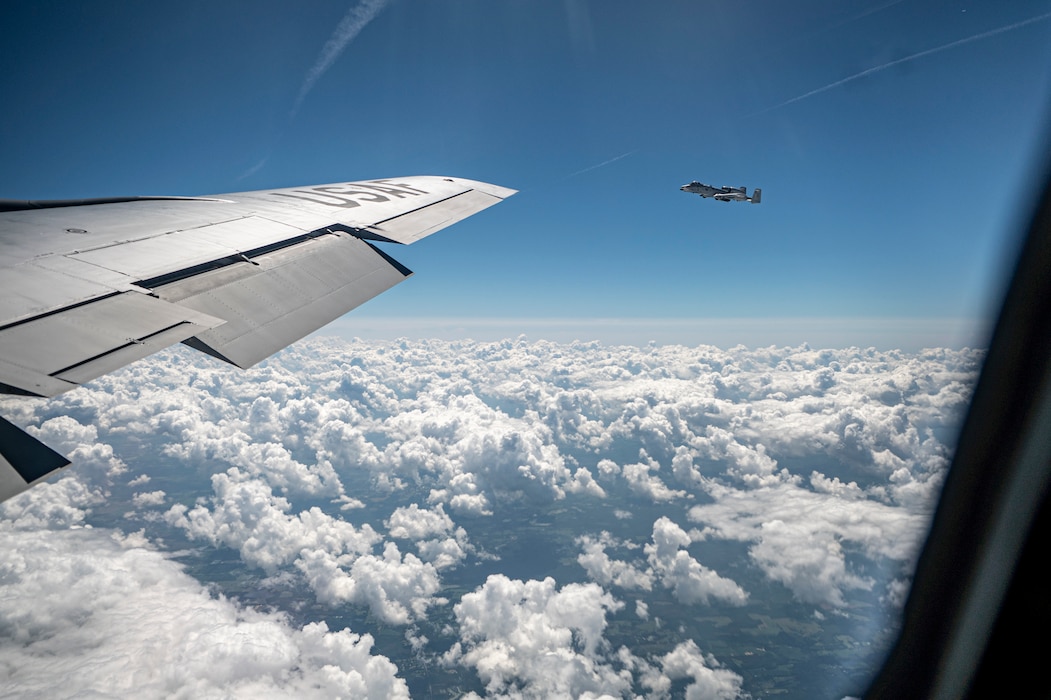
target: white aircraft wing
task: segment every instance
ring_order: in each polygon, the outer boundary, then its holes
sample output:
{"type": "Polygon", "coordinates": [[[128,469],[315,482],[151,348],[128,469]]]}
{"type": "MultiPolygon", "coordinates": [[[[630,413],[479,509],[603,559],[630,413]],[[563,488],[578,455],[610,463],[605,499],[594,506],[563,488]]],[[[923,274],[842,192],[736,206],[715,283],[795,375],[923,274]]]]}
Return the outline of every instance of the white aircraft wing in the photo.
{"type": "MultiPolygon", "coordinates": [[[[411,272],[373,244],[377,242],[409,244],[514,195],[514,190],[465,179],[425,176],[229,194],[203,198],[144,197],[42,202],[0,200],[0,393],[52,397],[179,341],[245,369],[404,280],[411,272]]],[[[68,462],[0,417],[0,501],[20,491],[68,462]]]]}

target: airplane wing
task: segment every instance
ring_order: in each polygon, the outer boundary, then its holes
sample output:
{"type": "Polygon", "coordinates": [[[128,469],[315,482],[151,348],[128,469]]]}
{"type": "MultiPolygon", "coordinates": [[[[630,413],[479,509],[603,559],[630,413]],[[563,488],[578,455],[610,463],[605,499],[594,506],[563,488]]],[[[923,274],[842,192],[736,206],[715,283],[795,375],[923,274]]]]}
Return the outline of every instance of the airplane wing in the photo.
{"type": "MultiPolygon", "coordinates": [[[[179,341],[245,369],[399,283],[413,273],[374,245],[378,242],[410,244],[503,200],[516,191],[481,182],[435,175],[239,193],[198,198],[136,197],[95,200],[23,201],[0,200],[0,393],[52,397],[179,341]]],[[[69,462],[0,417],[0,501],[12,496],[69,462]]]]}

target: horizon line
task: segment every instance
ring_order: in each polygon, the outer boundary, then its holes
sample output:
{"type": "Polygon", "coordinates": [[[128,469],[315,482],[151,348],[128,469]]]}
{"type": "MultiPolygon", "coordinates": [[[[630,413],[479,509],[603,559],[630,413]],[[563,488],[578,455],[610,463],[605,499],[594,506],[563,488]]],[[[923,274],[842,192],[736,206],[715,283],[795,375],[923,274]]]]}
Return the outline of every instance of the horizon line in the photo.
{"type": "Polygon", "coordinates": [[[645,346],[649,344],[730,347],[740,345],[755,347],[808,345],[827,348],[864,347],[917,351],[927,348],[988,348],[993,323],[990,319],[945,316],[875,317],[839,316],[805,317],[519,317],[358,315],[351,313],[318,330],[312,335],[368,339],[393,339],[400,338],[489,341],[520,337],[564,343],[597,341],[604,344],[645,346]]]}

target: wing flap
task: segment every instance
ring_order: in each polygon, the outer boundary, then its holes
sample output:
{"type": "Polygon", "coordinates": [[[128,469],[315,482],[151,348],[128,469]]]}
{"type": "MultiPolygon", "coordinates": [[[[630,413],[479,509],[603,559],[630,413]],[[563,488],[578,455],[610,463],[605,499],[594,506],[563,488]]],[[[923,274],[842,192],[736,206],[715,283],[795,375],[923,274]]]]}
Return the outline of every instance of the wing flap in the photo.
{"type": "Polygon", "coordinates": [[[38,370],[32,369],[8,362],[0,356],[0,392],[8,394],[20,394],[32,396],[54,396],[74,388],[78,385],[50,376],[38,370]]]}
{"type": "Polygon", "coordinates": [[[204,330],[221,324],[223,320],[137,292],[123,292],[97,298],[0,329],[0,382],[30,394],[53,396],[204,330]]]}
{"type": "Polygon", "coordinates": [[[155,287],[154,291],[160,298],[226,320],[223,325],[197,334],[185,344],[246,369],[333,320],[405,279],[411,272],[366,242],[346,233],[330,233],[197,275],[155,287]]]}
{"type": "Polygon", "coordinates": [[[52,375],[56,378],[76,384],[81,384],[113,371],[155,352],[186,339],[202,330],[203,325],[183,321],[165,329],[137,339],[129,339],[126,344],[106,352],[98,356],[71,366],[52,375]]]}
{"type": "Polygon", "coordinates": [[[0,501],[5,500],[27,489],[33,483],[68,465],[70,461],[9,422],[0,417],[0,501]]]}
{"type": "Polygon", "coordinates": [[[49,311],[112,293],[113,288],[101,283],[40,266],[33,263],[25,263],[3,270],[3,292],[0,296],[0,318],[8,324],[21,320],[31,318],[49,311]]]}
{"type": "MultiPolygon", "coordinates": [[[[411,243],[514,195],[514,190],[466,179],[435,176],[410,177],[238,193],[213,198],[141,198],[0,204],[0,394],[54,396],[179,341],[242,367],[249,367],[407,278],[413,273],[367,241],[411,243]]],[[[0,417],[0,502],[69,464],[65,458],[0,417]]]]}

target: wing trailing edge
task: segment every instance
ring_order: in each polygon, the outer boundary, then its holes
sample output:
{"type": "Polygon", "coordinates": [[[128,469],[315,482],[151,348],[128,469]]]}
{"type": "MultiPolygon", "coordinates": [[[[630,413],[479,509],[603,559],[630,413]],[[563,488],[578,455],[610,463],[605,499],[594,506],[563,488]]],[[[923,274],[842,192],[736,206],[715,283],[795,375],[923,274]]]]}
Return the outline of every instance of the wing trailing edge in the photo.
{"type": "MultiPolygon", "coordinates": [[[[178,342],[246,369],[406,279],[412,273],[374,243],[411,244],[512,196],[515,190],[472,180],[425,176],[224,194],[207,198],[139,197],[86,200],[0,202],[0,395],[55,396],[178,342]]],[[[13,496],[68,465],[68,459],[0,417],[0,501],[13,496]]]]}
{"type": "Polygon", "coordinates": [[[0,328],[0,384],[15,388],[23,395],[54,396],[194,335],[223,323],[221,319],[138,292],[130,291],[96,298],[0,328]]]}
{"type": "Polygon", "coordinates": [[[27,489],[36,482],[46,479],[55,472],[69,465],[70,461],[0,416],[0,501],[5,500],[27,489]]]}
{"type": "Polygon", "coordinates": [[[162,299],[207,315],[223,319],[223,323],[184,340],[185,344],[242,368],[248,368],[404,280],[412,273],[368,243],[350,234],[334,232],[303,241],[292,246],[253,257],[246,257],[240,262],[153,288],[154,292],[162,299]]]}
{"type": "MultiPolygon", "coordinates": [[[[46,397],[60,394],[177,342],[246,369],[409,277],[412,272],[373,244],[411,244],[516,194],[514,190],[472,180],[435,176],[419,176],[198,197],[123,197],[88,200],[26,201],[0,200],[0,394],[46,397]]],[[[67,465],[67,459],[7,421],[0,419],[0,501],[12,496],[67,465]]]]}
{"type": "Polygon", "coordinates": [[[440,201],[377,223],[370,226],[368,230],[377,231],[390,240],[405,244],[412,243],[468,217],[501,201],[502,197],[480,190],[469,190],[440,201]]]}

